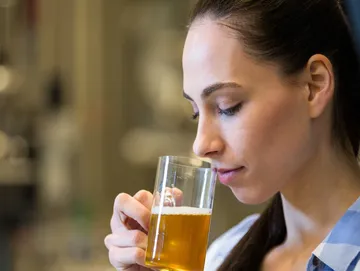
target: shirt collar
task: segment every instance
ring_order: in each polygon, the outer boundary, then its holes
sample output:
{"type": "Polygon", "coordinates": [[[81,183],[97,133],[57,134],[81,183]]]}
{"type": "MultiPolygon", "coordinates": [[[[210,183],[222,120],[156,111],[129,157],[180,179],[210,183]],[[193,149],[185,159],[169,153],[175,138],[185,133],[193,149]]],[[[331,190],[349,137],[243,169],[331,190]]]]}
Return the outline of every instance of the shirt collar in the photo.
{"type": "Polygon", "coordinates": [[[360,233],[359,229],[360,221],[360,196],[354,204],[350,207],[321,244],[312,253],[322,262],[333,269],[335,271],[340,271],[347,270],[354,259],[360,252],[360,233]]]}

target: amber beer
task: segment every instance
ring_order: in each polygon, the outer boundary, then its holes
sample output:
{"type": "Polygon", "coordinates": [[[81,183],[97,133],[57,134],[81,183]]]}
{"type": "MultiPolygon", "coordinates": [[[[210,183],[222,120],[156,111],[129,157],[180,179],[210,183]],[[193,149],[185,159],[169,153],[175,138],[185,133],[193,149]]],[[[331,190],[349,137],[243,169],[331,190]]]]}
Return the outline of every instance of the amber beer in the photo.
{"type": "Polygon", "coordinates": [[[163,270],[194,271],[203,271],[206,253],[211,215],[211,209],[206,209],[190,207],[165,207],[154,207],[152,212],[150,229],[148,235],[148,245],[146,253],[146,265],[153,268],[157,268],[163,270]]]}

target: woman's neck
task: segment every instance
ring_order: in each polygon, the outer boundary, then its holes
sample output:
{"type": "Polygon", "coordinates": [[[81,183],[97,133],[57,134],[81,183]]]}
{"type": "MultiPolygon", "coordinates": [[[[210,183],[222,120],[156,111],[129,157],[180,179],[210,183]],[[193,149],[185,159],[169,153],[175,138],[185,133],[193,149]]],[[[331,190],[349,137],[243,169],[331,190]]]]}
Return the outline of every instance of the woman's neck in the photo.
{"type": "Polygon", "coordinates": [[[320,243],[326,236],[351,205],[357,200],[360,195],[360,169],[356,159],[350,160],[345,154],[341,154],[329,151],[321,151],[308,162],[306,168],[299,173],[296,179],[292,180],[290,184],[281,191],[283,203],[284,213],[287,230],[287,237],[283,245],[290,248],[309,246],[320,243]]]}

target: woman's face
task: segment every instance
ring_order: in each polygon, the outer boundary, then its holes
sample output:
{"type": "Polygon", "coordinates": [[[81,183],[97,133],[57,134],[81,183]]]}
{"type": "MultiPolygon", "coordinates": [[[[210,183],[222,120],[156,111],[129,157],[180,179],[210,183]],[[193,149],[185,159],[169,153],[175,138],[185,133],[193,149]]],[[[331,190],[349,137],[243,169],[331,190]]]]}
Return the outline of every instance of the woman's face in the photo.
{"type": "Polygon", "coordinates": [[[189,31],[186,41],[183,56],[184,88],[184,96],[191,101],[194,111],[194,117],[198,116],[198,127],[197,134],[193,147],[194,151],[198,156],[210,158],[218,172],[219,180],[224,184],[230,187],[240,202],[251,204],[256,204],[264,202],[291,182],[303,168],[310,155],[312,142],[311,135],[311,121],[309,117],[307,102],[307,92],[305,86],[295,86],[284,79],[280,74],[277,67],[256,62],[244,54],[241,44],[227,28],[218,24],[210,19],[204,19],[193,24],[189,31]]]}

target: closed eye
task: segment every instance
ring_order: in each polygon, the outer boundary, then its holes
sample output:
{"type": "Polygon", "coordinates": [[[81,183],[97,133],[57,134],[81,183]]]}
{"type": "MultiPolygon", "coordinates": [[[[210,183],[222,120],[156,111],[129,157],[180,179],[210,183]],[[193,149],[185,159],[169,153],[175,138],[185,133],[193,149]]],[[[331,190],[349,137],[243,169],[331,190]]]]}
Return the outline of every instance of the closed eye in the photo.
{"type": "MultiPolygon", "coordinates": [[[[232,107],[225,109],[218,108],[218,114],[223,115],[228,117],[233,116],[237,113],[239,112],[242,107],[243,103],[240,103],[232,107]]],[[[199,112],[195,112],[191,117],[192,120],[197,120],[199,116],[199,112]]]]}
{"type": "Polygon", "coordinates": [[[242,103],[240,103],[230,108],[224,109],[218,108],[218,112],[220,115],[229,116],[227,117],[232,116],[233,116],[238,112],[239,112],[242,106],[242,103]]]}

